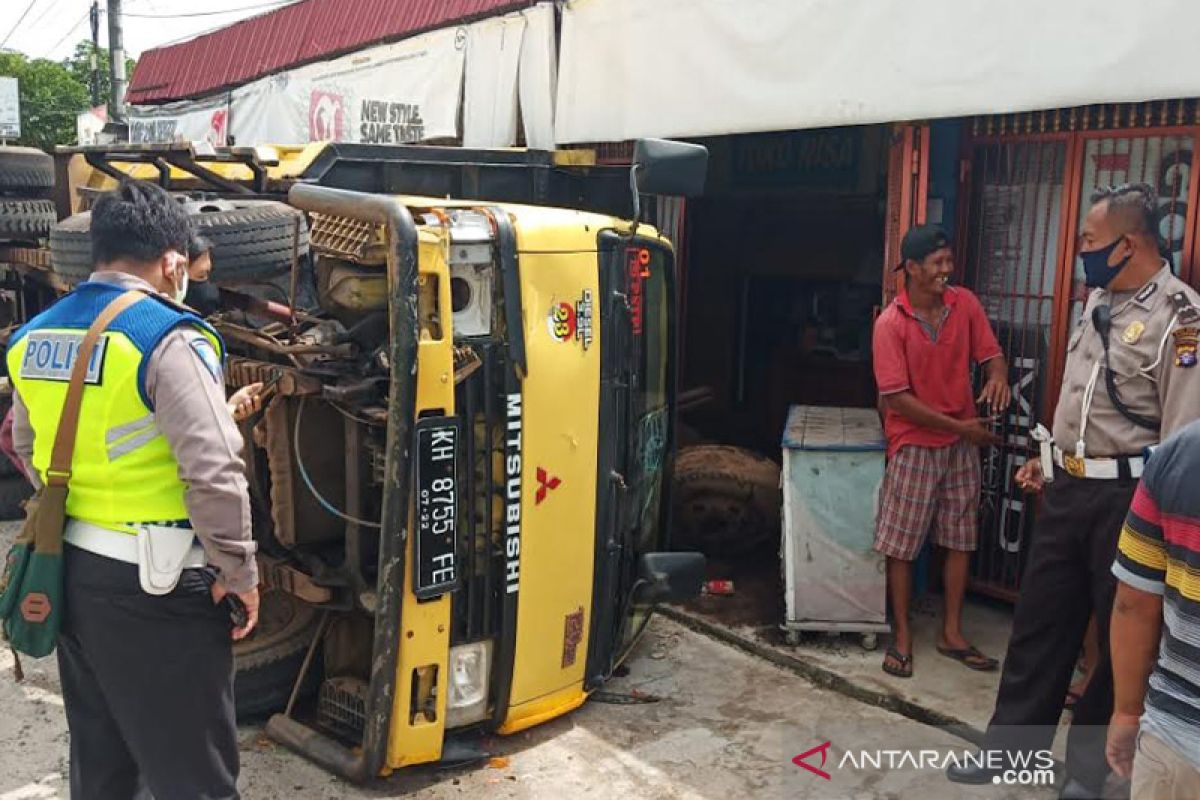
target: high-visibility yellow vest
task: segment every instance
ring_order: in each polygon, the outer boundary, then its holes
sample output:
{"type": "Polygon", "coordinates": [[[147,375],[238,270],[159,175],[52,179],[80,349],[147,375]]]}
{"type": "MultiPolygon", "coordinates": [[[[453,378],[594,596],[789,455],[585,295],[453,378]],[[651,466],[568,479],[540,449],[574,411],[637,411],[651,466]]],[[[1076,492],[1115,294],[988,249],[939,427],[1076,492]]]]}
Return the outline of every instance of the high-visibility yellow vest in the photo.
{"type": "MultiPolygon", "coordinates": [[[[219,359],[224,359],[224,345],[219,335],[198,316],[174,307],[156,296],[148,296],[119,315],[96,345],[86,377],[66,506],[68,516],[117,530],[127,530],[130,523],[184,521],[189,517],[184,501],[186,485],[179,477],[178,464],[165,438],[157,428],[153,406],[145,392],[146,370],[152,353],[167,334],[181,326],[193,326],[210,341],[219,359]]],[[[86,330],[107,304],[124,292],[118,286],[88,281],[33,319],[11,338],[7,354],[8,375],[28,410],[35,437],[33,463],[44,482],[65,400],[70,372],[86,330]]]]}

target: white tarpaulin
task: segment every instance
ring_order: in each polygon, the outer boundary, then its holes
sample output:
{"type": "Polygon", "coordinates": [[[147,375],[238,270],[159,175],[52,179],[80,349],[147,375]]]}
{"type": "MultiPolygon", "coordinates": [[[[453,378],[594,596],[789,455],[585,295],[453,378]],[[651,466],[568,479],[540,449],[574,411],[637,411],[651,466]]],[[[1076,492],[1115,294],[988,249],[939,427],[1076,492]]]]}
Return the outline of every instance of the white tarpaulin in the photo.
{"type": "Polygon", "coordinates": [[[463,71],[466,30],[449,28],[270,76],[234,90],[231,101],[231,130],[238,145],[303,143],[316,141],[394,144],[411,143],[457,136],[457,118],[463,71]]]}
{"type": "Polygon", "coordinates": [[[1083,0],[958,0],[573,0],[563,11],[556,126],[558,142],[618,141],[645,136],[707,135],[834,126],[1185,97],[1200,96],[1200,50],[1193,39],[1200,26],[1200,4],[1194,0],[1144,0],[1134,5],[1083,0]]]}
{"type": "Polygon", "coordinates": [[[228,93],[198,101],[185,101],[155,106],[130,106],[128,112],[130,142],[139,144],[207,141],[214,145],[225,145],[229,129],[230,106],[228,93]]]}
{"type": "Polygon", "coordinates": [[[463,147],[509,147],[517,142],[517,77],[526,22],[522,15],[516,14],[483,21],[470,26],[468,30],[463,113],[463,147]]]}
{"type": "Polygon", "coordinates": [[[526,143],[531,150],[554,150],[554,102],[557,79],[557,55],[554,10],[552,4],[542,3],[524,12],[526,27],[522,43],[519,70],[519,98],[526,143]]]}

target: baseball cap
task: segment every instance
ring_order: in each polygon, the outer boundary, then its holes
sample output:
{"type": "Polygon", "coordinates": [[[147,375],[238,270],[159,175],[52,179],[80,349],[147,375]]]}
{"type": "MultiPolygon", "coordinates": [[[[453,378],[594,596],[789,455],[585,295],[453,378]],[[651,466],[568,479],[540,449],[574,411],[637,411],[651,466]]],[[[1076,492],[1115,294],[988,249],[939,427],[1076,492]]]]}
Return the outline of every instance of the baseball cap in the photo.
{"type": "Polygon", "coordinates": [[[910,259],[920,261],[940,249],[951,246],[950,238],[941,226],[933,224],[924,224],[909,229],[903,238],[901,245],[901,260],[894,268],[894,272],[902,269],[906,261],[910,259]]]}

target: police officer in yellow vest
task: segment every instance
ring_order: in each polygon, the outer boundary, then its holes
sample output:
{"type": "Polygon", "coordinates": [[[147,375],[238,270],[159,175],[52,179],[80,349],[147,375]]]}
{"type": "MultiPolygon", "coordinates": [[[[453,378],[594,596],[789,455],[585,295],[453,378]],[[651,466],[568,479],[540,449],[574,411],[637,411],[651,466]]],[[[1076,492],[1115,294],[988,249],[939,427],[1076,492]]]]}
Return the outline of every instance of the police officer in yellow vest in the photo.
{"type": "Polygon", "coordinates": [[[94,272],[90,279],[21,329],[11,340],[6,360],[14,388],[14,444],[39,479],[46,474],[76,345],[102,309],[128,289],[142,290],[147,296],[117,316],[96,348],[87,375],[67,501],[64,624],[57,651],[70,737],[71,797],[86,800],[129,800],[149,793],[159,800],[237,798],[238,757],[234,717],[232,640],[246,636],[257,622],[257,577],[240,435],[225,405],[221,338],[196,315],[177,303],[187,289],[187,247],[192,225],[185,212],[162,188],[129,181],[96,201],[90,221],[94,272]],[[247,617],[235,628],[226,604],[218,604],[228,592],[240,599],[247,617]]]}

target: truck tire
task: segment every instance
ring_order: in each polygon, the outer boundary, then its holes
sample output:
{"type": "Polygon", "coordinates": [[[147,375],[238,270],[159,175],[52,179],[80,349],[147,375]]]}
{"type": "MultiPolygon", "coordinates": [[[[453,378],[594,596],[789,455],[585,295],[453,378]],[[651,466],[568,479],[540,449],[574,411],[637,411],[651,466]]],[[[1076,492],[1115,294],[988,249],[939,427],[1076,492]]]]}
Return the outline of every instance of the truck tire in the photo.
{"type": "MultiPolygon", "coordinates": [[[[264,589],[261,596],[259,625],[251,635],[233,646],[235,665],[235,703],[238,721],[258,719],[283,709],[287,703],[318,625],[319,617],[317,610],[292,595],[279,590],[264,589]]],[[[311,667],[302,687],[301,697],[316,692],[321,680],[319,656],[311,667]]]]}
{"type": "Polygon", "coordinates": [[[303,260],[309,250],[309,231],[302,212],[284,203],[273,201],[240,201],[218,200],[184,203],[197,225],[197,232],[209,239],[213,246],[213,280],[222,284],[236,284],[274,278],[290,273],[292,263],[295,226],[299,224],[298,256],[303,260]]]}
{"type": "Polygon", "coordinates": [[[779,541],[782,497],[779,466],[772,461],[742,448],[714,445],[701,445],[680,450],[676,460],[673,478],[673,492],[675,531],[674,548],[697,550],[713,557],[736,557],[750,554],[779,541]]]}
{"type": "Polygon", "coordinates": [[[92,262],[90,232],[90,212],[85,212],[65,218],[50,230],[51,264],[54,271],[69,284],[85,280],[92,270],[92,262]]]}
{"type": "Polygon", "coordinates": [[[30,241],[44,238],[48,236],[57,219],[54,203],[49,200],[25,200],[0,198],[0,240],[17,240],[30,241]]]}
{"type": "MultiPolygon", "coordinates": [[[[20,474],[0,479],[0,520],[9,521],[23,519],[25,515],[23,504],[33,493],[33,488],[25,478],[20,474]]],[[[8,461],[4,455],[0,453],[0,459],[8,461]]]]}
{"type": "Polygon", "coordinates": [[[28,197],[40,197],[47,191],[53,188],[55,176],[53,158],[39,149],[22,147],[0,147],[0,192],[28,197]]]}
{"type": "MultiPolygon", "coordinates": [[[[299,220],[300,231],[298,252],[302,260],[309,250],[308,228],[300,211],[279,201],[188,201],[183,203],[196,224],[197,231],[213,244],[213,282],[224,285],[235,285],[272,279],[288,274],[291,269],[294,227],[299,220]]],[[[52,267],[68,284],[86,280],[92,269],[89,211],[62,220],[50,233],[52,267]]]]}

